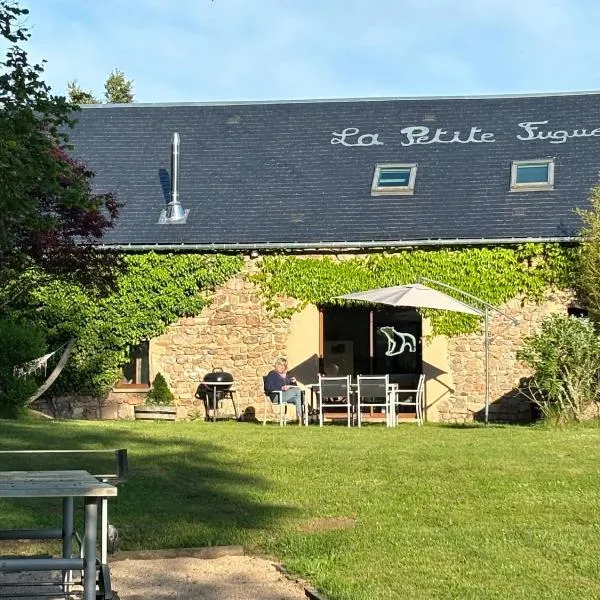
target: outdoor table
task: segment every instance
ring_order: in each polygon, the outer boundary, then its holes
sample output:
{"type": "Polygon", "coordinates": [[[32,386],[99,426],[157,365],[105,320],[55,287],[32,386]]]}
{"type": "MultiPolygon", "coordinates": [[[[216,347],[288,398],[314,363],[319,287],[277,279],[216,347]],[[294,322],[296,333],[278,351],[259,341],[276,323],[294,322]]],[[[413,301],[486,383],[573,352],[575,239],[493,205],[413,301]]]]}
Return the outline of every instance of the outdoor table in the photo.
{"type": "MultiPolygon", "coordinates": [[[[305,385],[310,391],[310,403],[312,409],[314,406],[314,397],[318,397],[319,389],[319,382],[315,383],[310,383],[305,385]]],[[[389,388],[392,393],[396,393],[400,391],[397,383],[390,383],[389,388]]],[[[350,390],[351,394],[356,394],[358,389],[358,383],[350,383],[350,390]]],[[[306,418],[305,425],[308,425],[308,418],[306,418]]],[[[307,411],[304,412],[307,414],[307,411]]]]}
{"type": "MultiPolygon", "coordinates": [[[[83,600],[96,600],[96,578],[98,510],[98,501],[117,495],[117,487],[102,481],[85,470],[65,470],[63,471],[10,471],[0,472],[0,498],[42,498],[59,497],[63,499],[63,518],[62,529],[16,530],[0,530],[0,539],[62,539],[62,558],[41,558],[19,557],[0,558],[0,573],[15,571],[63,571],[63,581],[66,585],[65,574],[73,570],[81,570],[83,577],[83,600]],[[75,497],[82,497],[84,501],[84,535],[82,545],[82,558],[72,558],[73,524],[73,506],[75,497]]],[[[107,598],[112,598],[109,582],[107,598]]],[[[64,589],[67,593],[72,590],[64,589]]]]}

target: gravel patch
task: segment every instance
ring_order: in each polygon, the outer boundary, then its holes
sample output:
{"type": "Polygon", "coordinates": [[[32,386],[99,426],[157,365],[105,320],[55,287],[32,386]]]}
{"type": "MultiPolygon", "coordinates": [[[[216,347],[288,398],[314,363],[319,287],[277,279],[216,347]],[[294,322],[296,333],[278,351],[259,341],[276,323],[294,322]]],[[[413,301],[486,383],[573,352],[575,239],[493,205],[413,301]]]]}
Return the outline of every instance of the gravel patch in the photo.
{"type": "Polygon", "coordinates": [[[125,560],[111,563],[112,588],[118,593],[121,600],[306,600],[303,586],[288,579],[278,571],[272,562],[261,558],[246,556],[226,556],[217,559],[179,558],[144,560],[125,560]]]}
{"type": "MultiPolygon", "coordinates": [[[[262,558],[236,555],[210,559],[187,557],[151,559],[126,559],[109,563],[113,588],[121,600],[306,600],[304,586],[285,577],[271,561],[262,558]]],[[[34,582],[53,580],[58,584],[47,588],[46,592],[59,592],[60,573],[18,572],[3,575],[0,579],[0,591],[12,599],[12,593],[20,596],[19,600],[35,600],[33,596],[21,596],[22,594],[34,594],[41,590],[34,582]],[[14,583],[26,584],[15,588],[14,583]]]]}

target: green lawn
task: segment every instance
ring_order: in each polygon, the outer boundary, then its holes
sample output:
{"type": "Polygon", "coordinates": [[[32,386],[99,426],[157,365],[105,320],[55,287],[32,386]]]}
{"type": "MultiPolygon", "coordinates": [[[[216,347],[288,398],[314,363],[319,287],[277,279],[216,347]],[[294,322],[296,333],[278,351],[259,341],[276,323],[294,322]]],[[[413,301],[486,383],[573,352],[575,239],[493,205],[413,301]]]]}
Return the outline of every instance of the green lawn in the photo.
{"type": "MultiPolygon", "coordinates": [[[[564,599],[600,598],[600,486],[599,467],[600,428],[596,424],[565,429],[519,427],[461,428],[405,425],[389,431],[376,425],[360,429],[339,427],[284,428],[237,423],[42,422],[20,423],[0,421],[0,449],[74,448],[82,449],[127,447],[130,459],[130,479],[110,503],[112,520],[120,531],[123,549],[184,547],[241,543],[250,551],[271,554],[335,600],[368,600],[408,598],[513,599],[549,598],[564,599]],[[327,529],[321,519],[345,519],[352,527],[327,529]]],[[[56,523],[61,506],[52,500],[43,514],[31,504],[0,502],[0,525],[56,523]]],[[[18,467],[2,459],[1,469],[18,467]]]]}

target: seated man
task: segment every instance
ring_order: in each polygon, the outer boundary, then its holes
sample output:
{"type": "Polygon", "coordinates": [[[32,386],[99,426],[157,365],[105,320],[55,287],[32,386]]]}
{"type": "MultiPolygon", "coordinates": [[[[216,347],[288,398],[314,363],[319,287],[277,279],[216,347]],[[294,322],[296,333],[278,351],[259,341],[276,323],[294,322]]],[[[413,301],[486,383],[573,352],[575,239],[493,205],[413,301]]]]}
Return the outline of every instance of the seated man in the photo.
{"type": "MultiPolygon", "coordinates": [[[[295,377],[288,377],[287,373],[288,365],[287,360],[283,358],[278,358],[275,363],[273,370],[269,372],[265,378],[264,383],[265,392],[270,395],[274,392],[281,392],[281,399],[282,403],[286,403],[295,404],[298,418],[300,421],[302,417],[301,391],[298,387],[294,387],[297,383],[295,377]]],[[[272,396],[272,399],[279,400],[272,396]]]]}

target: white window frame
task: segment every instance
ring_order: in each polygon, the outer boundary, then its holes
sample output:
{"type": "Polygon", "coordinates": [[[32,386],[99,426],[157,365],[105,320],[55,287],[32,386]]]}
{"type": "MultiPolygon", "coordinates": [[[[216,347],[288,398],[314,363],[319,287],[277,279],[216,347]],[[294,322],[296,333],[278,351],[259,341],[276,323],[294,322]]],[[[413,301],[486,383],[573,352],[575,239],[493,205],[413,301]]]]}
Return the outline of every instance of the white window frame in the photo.
{"type": "Polygon", "coordinates": [[[527,191],[548,190],[554,188],[554,176],[555,166],[554,159],[550,158],[548,159],[520,160],[512,161],[510,187],[511,191],[527,191]],[[543,182],[517,183],[517,172],[519,166],[530,165],[548,165],[548,181],[543,182]]]}
{"type": "Polygon", "coordinates": [[[394,195],[407,195],[414,194],[414,189],[417,171],[417,163],[381,163],[376,165],[371,190],[371,196],[394,195]],[[393,169],[410,169],[409,182],[407,186],[380,186],[379,181],[382,171],[393,169]]]}

